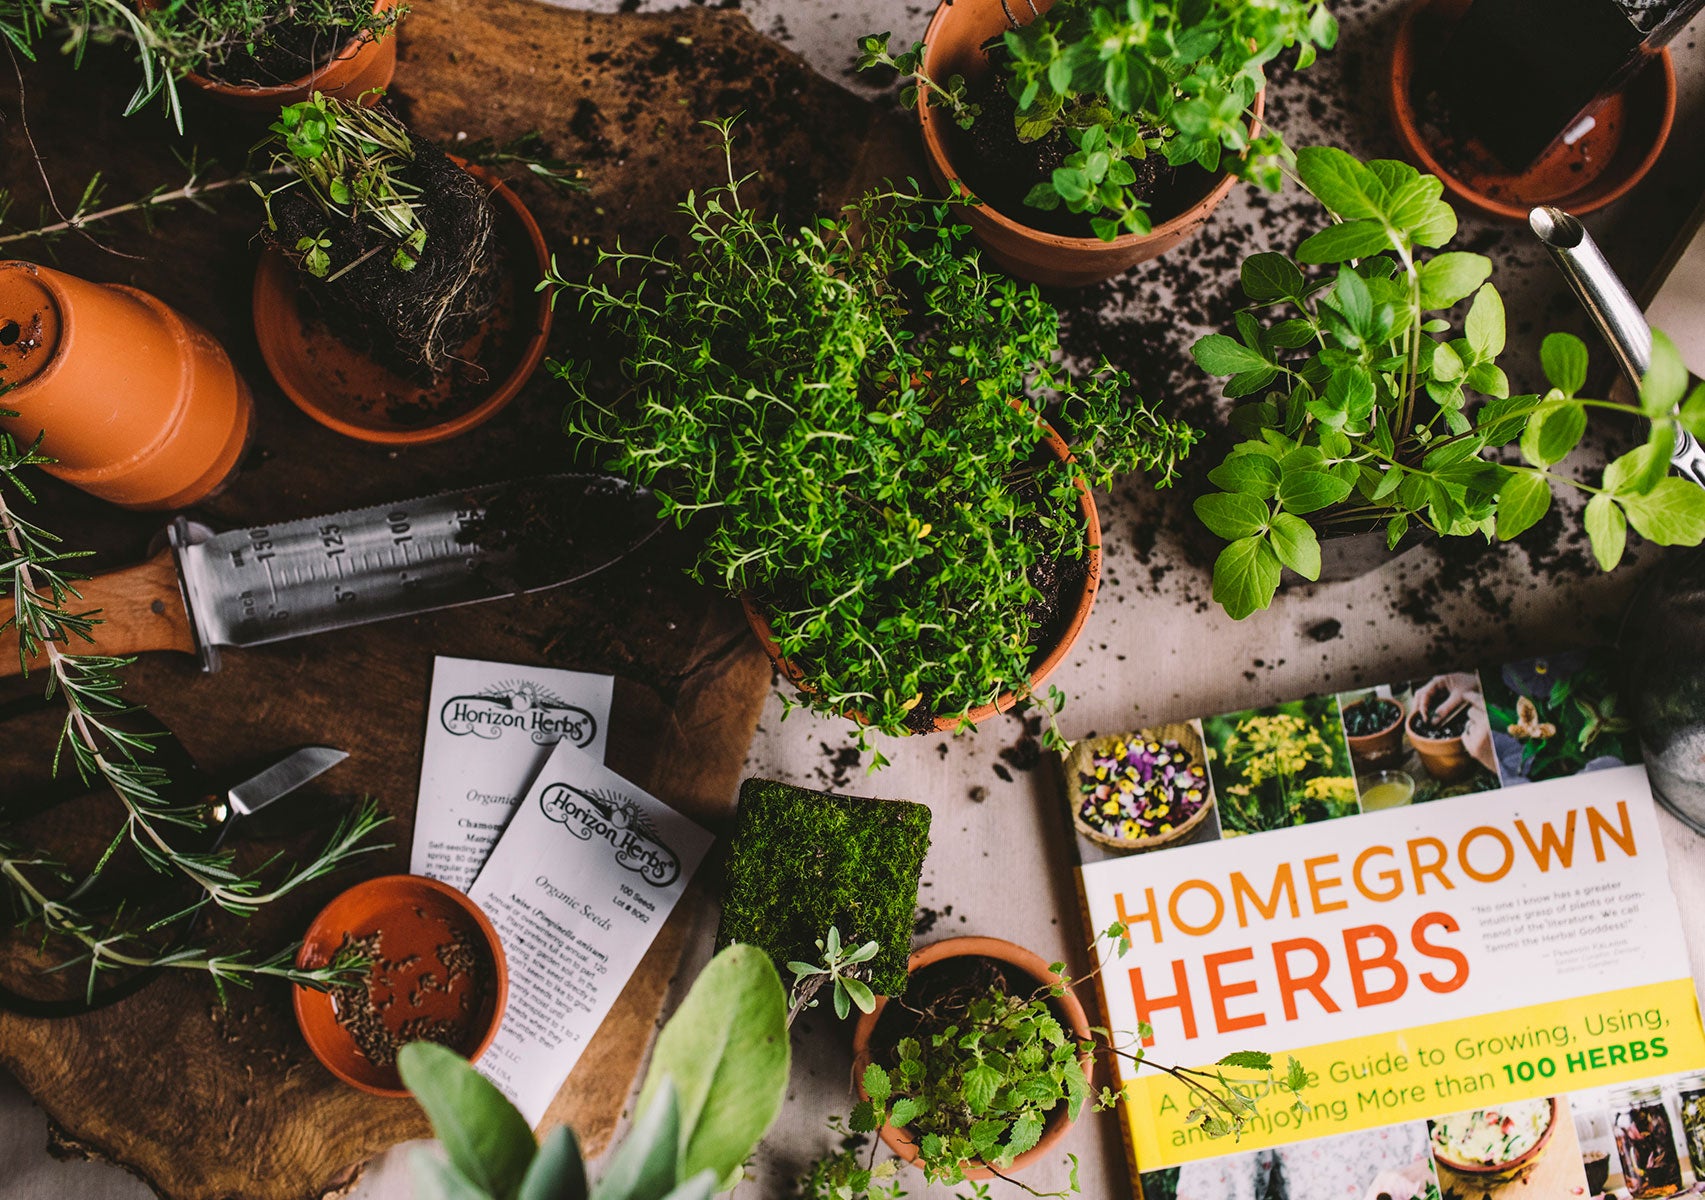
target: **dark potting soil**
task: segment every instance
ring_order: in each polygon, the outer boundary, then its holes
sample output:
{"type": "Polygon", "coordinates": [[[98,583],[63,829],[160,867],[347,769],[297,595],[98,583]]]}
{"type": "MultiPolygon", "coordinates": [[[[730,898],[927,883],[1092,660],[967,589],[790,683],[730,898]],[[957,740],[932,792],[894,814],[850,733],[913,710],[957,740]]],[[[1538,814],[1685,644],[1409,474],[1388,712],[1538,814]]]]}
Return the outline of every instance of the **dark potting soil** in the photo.
{"type": "Polygon", "coordinates": [[[270,27],[264,37],[248,45],[237,46],[223,57],[206,62],[203,73],[220,82],[238,86],[276,86],[304,78],[331,61],[349,40],[343,29],[325,29],[305,21],[284,17],[270,27]]]}
{"type": "MultiPolygon", "coordinates": [[[[1025,204],[1025,198],[1034,185],[1047,181],[1077,148],[1061,130],[1031,142],[1021,141],[1015,128],[1016,102],[1006,87],[1006,75],[996,68],[972,87],[969,99],[982,109],[969,131],[950,124],[952,163],[975,196],[998,212],[1033,229],[1070,237],[1094,237],[1090,213],[1075,213],[1063,206],[1050,211],[1025,204]]],[[[1189,171],[1174,171],[1157,152],[1143,158],[1126,160],[1139,176],[1131,188],[1139,198],[1151,199],[1151,214],[1157,223],[1191,205],[1213,186],[1211,181],[1196,195],[1182,200],[1177,193],[1200,181],[1191,179],[1189,171]]],[[[1206,173],[1194,168],[1194,174],[1207,180],[1206,173]]]]}
{"type": "Polygon", "coordinates": [[[307,279],[327,324],[346,344],[405,378],[430,383],[442,376],[464,344],[477,333],[494,308],[505,272],[496,237],[496,212],[485,185],[456,165],[439,148],[417,137],[414,160],[400,177],[420,190],[416,203],[428,238],[415,266],[405,272],[392,264],[393,240],[369,228],[362,217],[330,216],[300,187],[277,194],[271,207],[278,227],[264,236],[299,262],[296,246],[303,237],[329,237],[334,275],[351,263],[357,263],[332,280],[307,279]]]}
{"type": "Polygon", "coordinates": [[[1439,739],[1449,739],[1461,737],[1466,730],[1470,713],[1469,707],[1464,706],[1461,710],[1442,722],[1438,721],[1435,713],[1414,712],[1409,721],[1409,726],[1412,732],[1424,738],[1439,739]]]}
{"type": "Polygon", "coordinates": [[[1342,715],[1345,732],[1350,736],[1361,737],[1378,733],[1394,723],[1401,713],[1398,706],[1390,700],[1377,698],[1360,701],[1345,708],[1342,715]]]}

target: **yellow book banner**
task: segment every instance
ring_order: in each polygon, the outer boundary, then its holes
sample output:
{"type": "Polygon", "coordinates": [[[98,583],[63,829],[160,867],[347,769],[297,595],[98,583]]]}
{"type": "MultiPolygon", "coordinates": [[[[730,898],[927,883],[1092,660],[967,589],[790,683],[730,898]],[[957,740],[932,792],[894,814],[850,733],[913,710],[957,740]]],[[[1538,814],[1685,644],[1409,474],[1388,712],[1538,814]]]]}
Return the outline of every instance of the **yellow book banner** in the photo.
{"type": "Polygon", "coordinates": [[[1148,1171],[1221,1155],[1451,1114],[1490,1102],[1539,1098],[1705,1068],[1705,1042],[1692,979],[1683,979],[1301,1048],[1292,1053],[1311,1074],[1304,1096],[1310,1111],[1298,1114],[1271,1097],[1238,1141],[1207,1138],[1185,1120],[1195,1105],[1185,1085],[1173,1077],[1143,1069],[1126,1091],[1125,1113],[1138,1169],[1148,1171]]]}

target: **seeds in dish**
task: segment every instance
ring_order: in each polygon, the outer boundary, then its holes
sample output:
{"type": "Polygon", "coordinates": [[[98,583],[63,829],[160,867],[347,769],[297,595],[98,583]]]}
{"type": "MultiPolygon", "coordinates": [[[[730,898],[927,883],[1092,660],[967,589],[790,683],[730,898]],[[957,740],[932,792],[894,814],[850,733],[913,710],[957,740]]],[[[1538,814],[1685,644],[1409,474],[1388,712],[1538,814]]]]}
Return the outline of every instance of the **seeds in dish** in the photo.
{"type": "Polygon", "coordinates": [[[1468,1166],[1500,1167],[1509,1164],[1520,1158],[1540,1142],[1552,1122],[1552,1107],[1550,1099],[1537,1099],[1466,1111],[1432,1121],[1432,1145],[1436,1156],[1448,1162],[1468,1166]]]}
{"type": "Polygon", "coordinates": [[[1094,755],[1087,769],[1078,772],[1079,816],[1087,827],[1114,838],[1133,842],[1170,834],[1208,804],[1208,779],[1192,752],[1174,739],[1161,740],[1132,737],[1116,739],[1112,745],[1094,755]]]}

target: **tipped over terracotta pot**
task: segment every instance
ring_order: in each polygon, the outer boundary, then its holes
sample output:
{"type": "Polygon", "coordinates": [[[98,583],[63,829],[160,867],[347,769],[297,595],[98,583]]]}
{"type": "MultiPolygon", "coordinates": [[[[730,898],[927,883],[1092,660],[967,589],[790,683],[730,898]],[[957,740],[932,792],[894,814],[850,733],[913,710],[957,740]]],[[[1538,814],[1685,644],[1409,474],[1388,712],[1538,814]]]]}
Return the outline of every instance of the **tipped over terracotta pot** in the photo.
{"type": "MultiPolygon", "coordinates": [[[[1080,478],[1076,482],[1086,529],[1085,576],[1067,626],[1055,644],[1037,661],[1030,675],[1029,689],[1032,694],[1064,661],[1087,622],[1094,605],[1101,572],[1101,530],[1097,509],[1088,485],[1080,478]]],[[[740,600],[749,625],[780,673],[797,686],[802,684],[805,672],[783,657],[767,617],[749,593],[741,593],[740,600]]],[[[973,706],[966,715],[973,724],[979,724],[1000,713],[1008,712],[1019,702],[1016,692],[1003,691],[992,703],[973,706]]],[[[1076,461],[1066,443],[1051,426],[1045,426],[1044,445],[1059,461],[1076,461]]],[[[934,720],[935,732],[953,732],[961,726],[958,717],[937,716],[934,720]]],[[[851,718],[863,720],[857,713],[848,713],[851,718]]]]}
{"type": "MultiPolygon", "coordinates": [[[[1093,236],[1070,236],[1038,230],[1027,223],[1026,211],[1000,212],[985,202],[958,209],[990,260],[1011,275],[1048,286],[1082,286],[1111,278],[1156,257],[1194,236],[1236,183],[1232,175],[1223,174],[1177,214],[1158,213],[1153,229],[1148,234],[1126,234],[1108,242],[1093,236]]],[[[972,83],[986,77],[991,69],[981,47],[1012,27],[1005,0],[943,0],[926,30],[924,69],[931,78],[946,79],[959,74],[972,83]]],[[[946,194],[952,195],[962,175],[951,159],[955,127],[950,115],[931,103],[926,88],[920,91],[917,107],[930,174],[946,194]]],[[[1251,137],[1259,131],[1265,96],[1264,89],[1254,97],[1251,137]]],[[[1035,10],[1046,13],[1053,0],[1036,0],[1035,10]]]]}
{"type": "Polygon", "coordinates": [[[26,443],[45,432],[43,452],[58,460],[45,471],[102,499],[131,509],[174,509],[196,503],[220,489],[236,471],[252,430],[254,409],[250,393],[221,345],[208,333],[153,296],[131,287],[96,283],[30,262],[0,261],[0,385],[11,385],[0,398],[0,409],[20,414],[0,424],[26,443]]]}
{"type": "MultiPolygon", "coordinates": [[[[1039,955],[1011,942],[991,937],[971,936],[946,939],[913,952],[908,961],[909,976],[958,957],[991,959],[1012,974],[1034,981],[1036,989],[1060,985],[1064,982],[1039,955]]],[[[877,1049],[872,1043],[890,998],[879,997],[872,1012],[861,1015],[855,1026],[853,1080],[860,1099],[870,1099],[862,1081],[866,1067],[876,1060],[877,1049]]],[[[1049,1115],[1038,1143],[1029,1150],[1017,1155],[1002,1174],[1014,1173],[1050,1155],[1073,1124],[1062,1101],[1049,1115]]],[[[1069,987],[1052,1003],[1072,1038],[1082,1044],[1093,1041],[1088,1015],[1069,987]]],[[[909,1130],[886,1125],[878,1132],[882,1141],[903,1160],[916,1166],[918,1146],[909,1130]]],[[[995,1178],[995,1172],[988,1166],[966,1161],[963,1172],[968,1181],[995,1178]]],[[[1088,1050],[1079,1058],[1086,1080],[1093,1086],[1094,1053],[1088,1050]]]]}

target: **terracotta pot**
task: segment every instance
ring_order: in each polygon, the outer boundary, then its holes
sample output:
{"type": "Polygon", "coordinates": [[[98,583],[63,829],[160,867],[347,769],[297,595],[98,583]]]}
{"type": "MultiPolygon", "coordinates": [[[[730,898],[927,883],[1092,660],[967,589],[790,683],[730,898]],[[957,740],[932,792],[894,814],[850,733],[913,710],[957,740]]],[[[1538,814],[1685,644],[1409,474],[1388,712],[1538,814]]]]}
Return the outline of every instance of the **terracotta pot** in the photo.
{"type": "Polygon", "coordinates": [[[1425,171],[1438,176],[1451,195],[1494,217],[1525,222],[1536,205],[1554,205],[1580,216],[1618,200],[1639,182],[1655,163],[1671,132],[1677,105],[1677,85],[1672,56],[1667,48],[1623,88],[1607,96],[1593,112],[1594,127],[1571,144],[1557,143],[1529,168],[1512,172],[1476,142],[1453,147],[1436,138],[1416,104],[1414,85],[1430,54],[1441,47],[1449,27],[1463,16],[1472,0],[1418,0],[1403,15],[1393,49],[1388,85],[1394,125],[1411,158],[1425,171]]]}
{"type": "MultiPolygon", "coordinates": [[[[1125,234],[1108,243],[1094,237],[1073,237],[1040,231],[1024,224],[1024,212],[1004,214],[985,204],[964,206],[959,210],[991,261],[1009,274],[1047,286],[1082,286],[1111,278],[1161,254],[1193,236],[1230,191],[1236,180],[1225,174],[1203,196],[1183,212],[1157,223],[1148,234],[1125,234]]],[[[981,47],[1010,27],[1004,0],[943,0],[927,28],[925,68],[932,78],[944,79],[957,74],[974,81],[986,76],[990,69],[981,47]]],[[[946,195],[959,176],[949,154],[955,126],[949,115],[930,104],[926,93],[921,93],[917,107],[930,173],[946,195]]],[[[1258,132],[1264,105],[1264,90],[1256,95],[1251,134],[1258,132]]],[[[1036,0],[1037,11],[1046,12],[1053,0],[1036,0]]]]}
{"type": "Polygon", "coordinates": [[[21,414],[2,423],[26,442],[45,430],[44,451],[59,460],[47,472],[103,499],[133,509],[173,509],[196,503],[214,493],[235,473],[253,428],[254,410],[249,391],[218,341],[158,299],[134,288],[96,283],[24,261],[0,261],[0,384],[14,385],[0,400],[0,408],[21,414]]]}
{"type": "Polygon", "coordinates": [[[1416,732],[1412,723],[1419,713],[1412,713],[1404,723],[1405,735],[1421,758],[1424,768],[1434,779],[1442,783],[1455,782],[1471,775],[1479,764],[1466,749],[1461,736],[1450,738],[1430,738],[1416,732]]]}
{"type": "MultiPolygon", "coordinates": [[[[1035,980],[1039,988],[1060,983],[1060,977],[1049,969],[1049,964],[1033,952],[1003,939],[969,936],[945,939],[911,953],[908,964],[909,974],[951,958],[978,957],[998,961],[1035,980]]],[[[869,1099],[863,1084],[864,1070],[873,1060],[872,1039],[889,998],[880,996],[872,1013],[861,1014],[854,1029],[854,1084],[861,1099],[869,1099]]],[[[1051,1154],[1073,1124],[1062,1103],[1049,1116],[1040,1139],[1032,1149],[1016,1156],[1010,1167],[1003,1169],[1003,1174],[1015,1173],[1051,1154]]],[[[1068,989],[1055,1003],[1075,1041],[1093,1041],[1089,1020],[1079,999],[1068,989]]],[[[882,1141],[901,1159],[916,1166],[918,1148],[905,1130],[885,1125],[879,1132],[882,1141]]],[[[964,1173],[968,1180],[992,1179],[995,1173],[984,1165],[967,1163],[964,1173]]],[[[1080,1059],[1086,1080],[1093,1082],[1094,1053],[1085,1052],[1080,1059]]]]}
{"type": "Polygon", "coordinates": [[[1488,1187],[1521,1179],[1530,1174],[1549,1145],[1558,1120],[1562,1117],[1558,1098],[1552,1096],[1549,1100],[1551,1111],[1551,1120],[1537,1142],[1520,1156],[1505,1163],[1493,1164],[1469,1164],[1453,1162],[1434,1145],[1433,1155],[1437,1165],[1464,1178],[1464,1182],[1482,1190],[1488,1187]]]}
{"type": "Polygon", "coordinates": [[[553,317],[550,292],[534,290],[549,268],[549,256],[540,227],[517,195],[490,171],[451,157],[490,189],[497,212],[496,230],[511,270],[492,318],[455,356],[485,370],[485,382],[472,381],[457,368],[430,387],[400,377],[344,343],[320,319],[313,300],[313,284],[282,252],[270,248],[261,257],[253,293],[255,330],[266,364],[278,385],[302,411],[325,426],[358,440],[387,445],[413,445],[439,442],[469,431],[492,418],[517,396],[543,360],[553,317]]]}
{"type": "MultiPolygon", "coordinates": [[[[1092,611],[1101,573],[1101,534],[1097,509],[1088,486],[1080,479],[1077,483],[1088,545],[1084,583],[1067,629],[1059,640],[1044,656],[1031,673],[1030,686],[1033,694],[1065,659],[1092,611]]],[[[783,657],[767,618],[749,594],[741,593],[740,600],[748,622],[770,659],[785,678],[799,686],[804,673],[783,657]]],[[[967,714],[972,723],[979,724],[998,714],[1011,710],[1018,701],[1015,692],[1005,691],[992,703],[975,706],[967,714]]],[[[1074,462],[1075,458],[1057,432],[1046,426],[1044,445],[1061,461],[1074,462]]],[[[961,726],[956,718],[937,717],[933,725],[936,732],[952,732],[961,726]]],[[[862,722],[860,714],[846,714],[862,722]]]]}
{"type": "MultiPolygon", "coordinates": [[[[381,39],[365,34],[347,42],[334,58],[310,74],[288,83],[270,86],[229,84],[197,73],[187,74],[185,82],[227,105],[277,117],[279,108],[309,100],[315,91],[351,103],[369,92],[388,88],[395,74],[398,54],[395,27],[381,39]]],[[[377,0],[373,11],[383,13],[396,9],[399,0],[377,0]]],[[[377,102],[377,94],[361,100],[368,105],[377,102]]]]}
{"type": "Polygon", "coordinates": [[[1402,757],[1403,735],[1406,713],[1403,705],[1390,697],[1370,697],[1347,707],[1354,707],[1364,704],[1380,705],[1390,710],[1392,714],[1388,723],[1374,733],[1365,735],[1350,735],[1346,725],[1345,736],[1352,757],[1360,763],[1374,767],[1384,767],[1398,762],[1402,757]]]}
{"type": "MultiPolygon", "coordinates": [[[[428,877],[394,874],[368,880],[341,893],[312,921],[295,961],[299,968],[319,967],[331,962],[346,940],[379,934],[379,949],[373,953],[387,962],[383,981],[370,984],[379,1019],[394,1035],[404,1023],[420,1020],[462,1022],[462,1037],[451,1048],[474,1061],[489,1047],[500,1026],[508,995],[508,969],[499,936],[484,913],[464,893],[428,877]],[[474,949],[476,968],[462,975],[438,954],[455,939],[474,949]],[[460,1007],[467,988],[478,988],[470,1011],[460,1007]],[[426,973],[433,974],[437,988],[416,987],[426,973]],[[490,973],[483,982],[470,977],[483,968],[490,973]]],[[[394,1063],[378,1064],[361,1051],[354,1036],[339,1020],[339,1009],[331,994],[298,986],[293,988],[293,1006],[302,1034],[316,1057],[335,1076],[354,1087],[378,1096],[407,1096],[394,1063]]]]}

